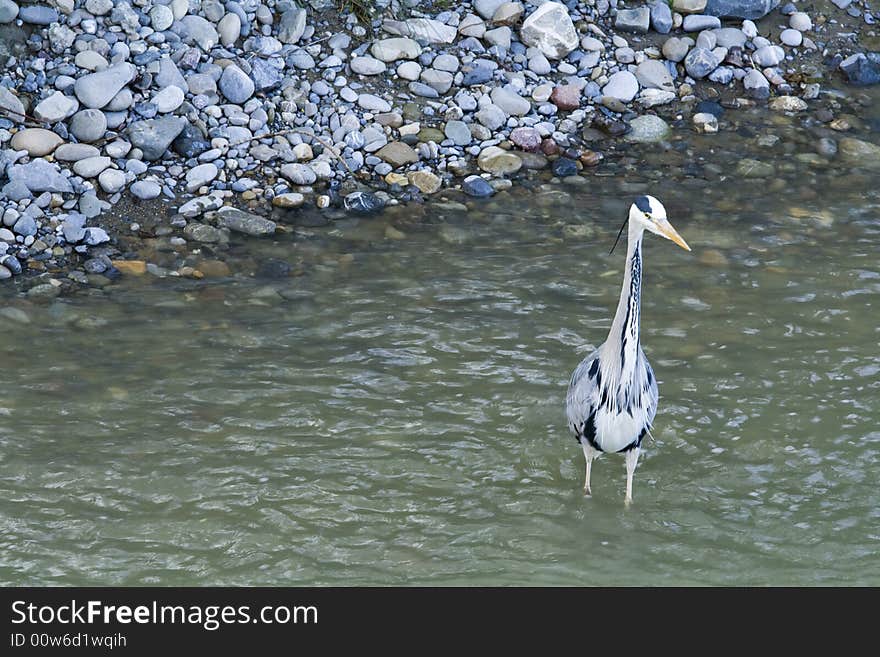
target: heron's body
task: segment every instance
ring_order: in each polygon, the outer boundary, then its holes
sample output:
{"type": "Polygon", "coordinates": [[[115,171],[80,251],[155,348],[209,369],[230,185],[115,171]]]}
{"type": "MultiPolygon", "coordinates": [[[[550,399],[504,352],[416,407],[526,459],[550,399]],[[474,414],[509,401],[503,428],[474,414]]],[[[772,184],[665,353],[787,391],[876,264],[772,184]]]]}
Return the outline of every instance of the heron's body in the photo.
{"type": "Polygon", "coordinates": [[[566,401],[566,412],[569,426],[583,448],[586,460],[585,494],[590,494],[590,477],[592,460],[601,452],[624,453],[626,457],[627,477],[626,501],[632,501],[632,478],[643,439],[649,432],[657,410],[658,390],[655,376],[640,345],[640,305],[642,270],[642,239],[645,229],[665,236],[688,248],[668,222],[662,205],[652,197],[640,197],[630,209],[627,256],[620,300],[606,341],[578,365],[571,378],[566,401]]]}

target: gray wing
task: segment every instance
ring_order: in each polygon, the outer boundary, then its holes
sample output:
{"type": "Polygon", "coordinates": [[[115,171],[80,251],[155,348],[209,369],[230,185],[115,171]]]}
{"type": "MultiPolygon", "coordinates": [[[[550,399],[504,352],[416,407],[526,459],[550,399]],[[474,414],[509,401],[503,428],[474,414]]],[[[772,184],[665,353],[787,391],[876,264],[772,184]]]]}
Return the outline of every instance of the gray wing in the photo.
{"type": "Polygon", "coordinates": [[[599,364],[599,348],[583,359],[572,374],[566,398],[566,412],[569,426],[579,439],[582,428],[586,421],[594,415],[598,404],[598,393],[601,374],[601,368],[599,364]]]}
{"type": "Polygon", "coordinates": [[[640,347],[640,359],[644,368],[640,368],[643,373],[644,378],[643,385],[641,389],[645,390],[645,401],[644,406],[646,410],[647,420],[649,430],[652,425],[657,411],[659,394],[657,382],[653,370],[640,347]]]}

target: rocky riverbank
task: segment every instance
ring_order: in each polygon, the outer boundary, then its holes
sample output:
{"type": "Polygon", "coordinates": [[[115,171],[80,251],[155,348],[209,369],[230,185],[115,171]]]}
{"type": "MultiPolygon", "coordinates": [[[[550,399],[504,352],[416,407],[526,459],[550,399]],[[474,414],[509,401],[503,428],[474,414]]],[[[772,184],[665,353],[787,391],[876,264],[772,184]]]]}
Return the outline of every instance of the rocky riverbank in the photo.
{"type": "MultiPolygon", "coordinates": [[[[59,0],[34,5],[0,0],[0,146],[0,280],[30,272],[43,275],[27,292],[32,296],[50,296],[127,274],[205,276],[190,254],[229,242],[231,235],[270,236],[313,207],[331,217],[375,213],[392,204],[422,202],[455,191],[466,197],[488,197],[522,179],[573,180],[602,171],[614,159],[685,134],[710,135],[724,129],[723,113],[763,105],[783,116],[801,115],[841,138],[821,137],[816,156],[845,169],[880,170],[880,145],[851,135],[847,92],[880,81],[875,15],[867,7],[840,0],[811,12],[769,0],[681,0],[621,4],[603,1],[538,4],[476,0],[445,10],[427,3],[376,12],[369,26],[319,0],[301,8],[288,0],[132,0],[59,0]],[[167,267],[127,258],[134,238],[161,239],[179,258],[167,267]],[[113,211],[122,200],[128,209],[150,208],[140,221],[113,211]]],[[[759,177],[763,162],[744,152],[742,178],[759,177]]],[[[852,98],[855,113],[864,99],[852,98]]]]}

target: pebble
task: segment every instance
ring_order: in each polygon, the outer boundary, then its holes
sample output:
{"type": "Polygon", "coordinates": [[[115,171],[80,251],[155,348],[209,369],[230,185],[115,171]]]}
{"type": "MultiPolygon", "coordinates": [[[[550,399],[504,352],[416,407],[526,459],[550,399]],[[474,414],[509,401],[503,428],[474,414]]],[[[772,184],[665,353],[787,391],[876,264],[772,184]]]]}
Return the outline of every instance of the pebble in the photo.
{"type": "Polygon", "coordinates": [[[223,71],[218,83],[218,87],[226,99],[233,103],[239,104],[243,104],[253,96],[255,88],[254,82],[235,64],[230,64],[223,71]]]}
{"type": "Polygon", "coordinates": [[[466,177],[462,183],[462,190],[468,195],[480,198],[485,198],[494,195],[495,191],[494,189],[486,180],[479,176],[473,174],[473,176],[466,177]]]}
{"type": "Polygon", "coordinates": [[[632,9],[619,9],[615,21],[615,26],[618,30],[643,34],[648,32],[651,17],[650,15],[651,9],[647,6],[642,6],[632,9]]]}
{"type": "Polygon", "coordinates": [[[369,56],[353,57],[349,64],[353,72],[358,74],[367,76],[378,75],[386,71],[387,67],[384,62],[369,56]]]}
{"type": "Polygon", "coordinates": [[[783,44],[792,47],[800,46],[803,40],[803,36],[801,32],[797,30],[789,28],[782,31],[780,35],[780,39],[783,44]]]}
{"type": "Polygon", "coordinates": [[[378,196],[372,192],[358,191],[347,195],[344,199],[344,206],[347,211],[356,214],[364,215],[378,213],[385,207],[385,202],[378,196]]]}
{"type": "Polygon", "coordinates": [[[768,45],[757,49],[752,55],[753,61],[759,66],[764,68],[778,65],[785,58],[785,52],[781,47],[773,45],[768,45]]]}
{"type": "Polygon", "coordinates": [[[212,163],[206,163],[194,167],[189,170],[186,175],[186,185],[187,191],[191,193],[197,190],[201,187],[213,181],[218,176],[219,171],[216,165],[212,163]]]}
{"type": "Polygon", "coordinates": [[[172,85],[166,87],[155,94],[152,98],[150,102],[156,106],[158,113],[162,114],[172,112],[179,108],[185,100],[184,91],[177,86],[172,85]]]}
{"type": "Polygon", "coordinates": [[[639,143],[655,143],[666,139],[670,132],[670,127],[663,119],[655,115],[647,114],[635,118],[630,122],[631,132],[626,135],[628,141],[639,143]]]}
{"type": "Polygon", "coordinates": [[[112,66],[104,70],[86,75],[77,79],[74,85],[74,92],[79,100],[85,107],[93,109],[100,109],[106,106],[122,89],[126,85],[134,79],[137,74],[137,70],[133,65],[123,62],[112,66]]]}
{"type": "MultiPolygon", "coordinates": [[[[53,124],[68,118],[74,114],[79,107],[79,103],[75,98],[65,95],[58,90],[38,103],[33,111],[33,115],[41,121],[53,124]]],[[[18,108],[14,108],[19,113],[23,113],[24,109],[18,101],[18,108]]],[[[2,105],[2,99],[0,99],[0,105],[2,105]]],[[[2,89],[8,93],[4,88],[0,87],[2,89]]]]}
{"type": "Polygon", "coordinates": [[[100,156],[96,156],[79,160],[73,164],[73,171],[78,175],[84,178],[94,178],[110,166],[112,161],[109,157],[100,156]]]}
{"type": "Polygon", "coordinates": [[[546,2],[529,14],[523,22],[520,28],[520,38],[525,45],[537,48],[546,56],[551,59],[560,59],[566,56],[578,46],[579,40],[577,32],[565,6],[555,2],[546,2]]]}
{"type": "Polygon", "coordinates": [[[692,119],[696,131],[700,133],[710,134],[718,132],[719,126],[718,118],[714,114],[705,112],[695,113],[692,119]]]}
{"type": "Polygon", "coordinates": [[[699,47],[695,47],[690,51],[685,59],[685,67],[688,75],[695,79],[701,79],[709,75],[719,64],[719,60],[711,50],[699,47]]]}
{"type": "Polygon", "coordinates": [[[122,190],[126,182],[126,178],[124,173],[115,169],[106,169],[98,177],[98,181],[102,189],[106,192],[111,194],[122,190]]]}
{"type": "Polygon", "coordinates": [[[217,225],[221,228],[226,228],[232,231],[254,236],[258,236],[267,235],[275,233],[277,227],[276,223],[260,216],[237,209],[229,207],[225,207],[220,209],[217,213],[217,225]]]}
{"type": "Polygon", "coordinates": [[[508,87],[495,87],[490,94],[493,104],[509,115],[516,116],[522,116],[528,113],[531,108],[531,103],[527,100],[508,87]]]}
{"type": "Polygon", "coordinates": [[[606,84],[602,89],[602,94],[619,100],[625,103],[629,102],[635,97],[639,90],[639,84],[635,75],[628,71],[619,71],[611,76],[606,84]]]}
{"type": "Polygon", "coordinates": [[[155,181],[145,180],[138,180],[130,186],[130,190],[134,196],[142,200],[149,200],[159,197],[162,191],[161,185],[155,181]]]}
{"type": "Polygon", "coordinates": [[[800,98],[793,96],[779,96],[771,100],[769,104],[770,109],[777,111],[792,112],[805,111],[808,107],[807,103],[800,98]]]}
{"type": "Polygon", "coordinates": [[[666,34],[670,32],[673,26],[673,18],[671,9],[665,0],[654,0],[650,6],[650,18],[651,26],[655,32],[662,34],[666,34]]]}
{"type": "Polygon", "coordinates": [[[470,129],[466,123],[458,120],[447,121],[444,131],[445,136],[458,146],[465,146],[471,143],[472,137],[470,129]]]}
{"type": "Polygon", "coordinates": [[[15,150],[25,150],[30,157],[39,157],[47,155],[53,152],[64,141],[57,133],[41,128],[27,128],[16,133],[12,138],[10,145],[15,150]]]}
{"type": "Polygon", "coordinates": [[[515,154],[504,150],[496,146],[489,146],[481,151],[477,159],[477,165],[485,172],[500,176],[515,173],[522,167],[522,160],[515,154]]]}
{"type": "Polygon", "coordinates": [[[793,12],[789,18],[789,27],[798,31],[803,32],[809,31],[813,29],[812,21],[809,15],[803,12],[793,12]]]}
{"type": "Polygon", "coordinates": [[[719,18],[715,16],[699,15],[692,14],[685,17],[683,23],[684,30],[688,32],[698,32],[704,30],[716,29],[721,27],[721,22],[719,18]]]}
{"type": "Polygon", "coordinates": [[[102,111],[94,109],[87,109],[77,112],[71,119],[69,129],[79,142],[88,143],[94,142],[104,137],[107,127],[107,120],[105,115],[102,111]]]}

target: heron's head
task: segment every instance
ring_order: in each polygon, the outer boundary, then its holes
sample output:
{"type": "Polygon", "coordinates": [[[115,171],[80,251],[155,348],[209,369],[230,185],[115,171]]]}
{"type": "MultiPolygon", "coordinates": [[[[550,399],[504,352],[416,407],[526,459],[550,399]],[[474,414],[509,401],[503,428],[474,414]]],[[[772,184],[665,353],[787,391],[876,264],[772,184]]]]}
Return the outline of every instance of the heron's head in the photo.
{"type": "Polygon", "coordinates": [[[646,195],[637,198],[630,208],[629,219],[631,225],[638,226],[672,241],[687,251],[691,250],[685,241],[668,221],[666,211],[662,203],[654,197],[646,195]]]}

